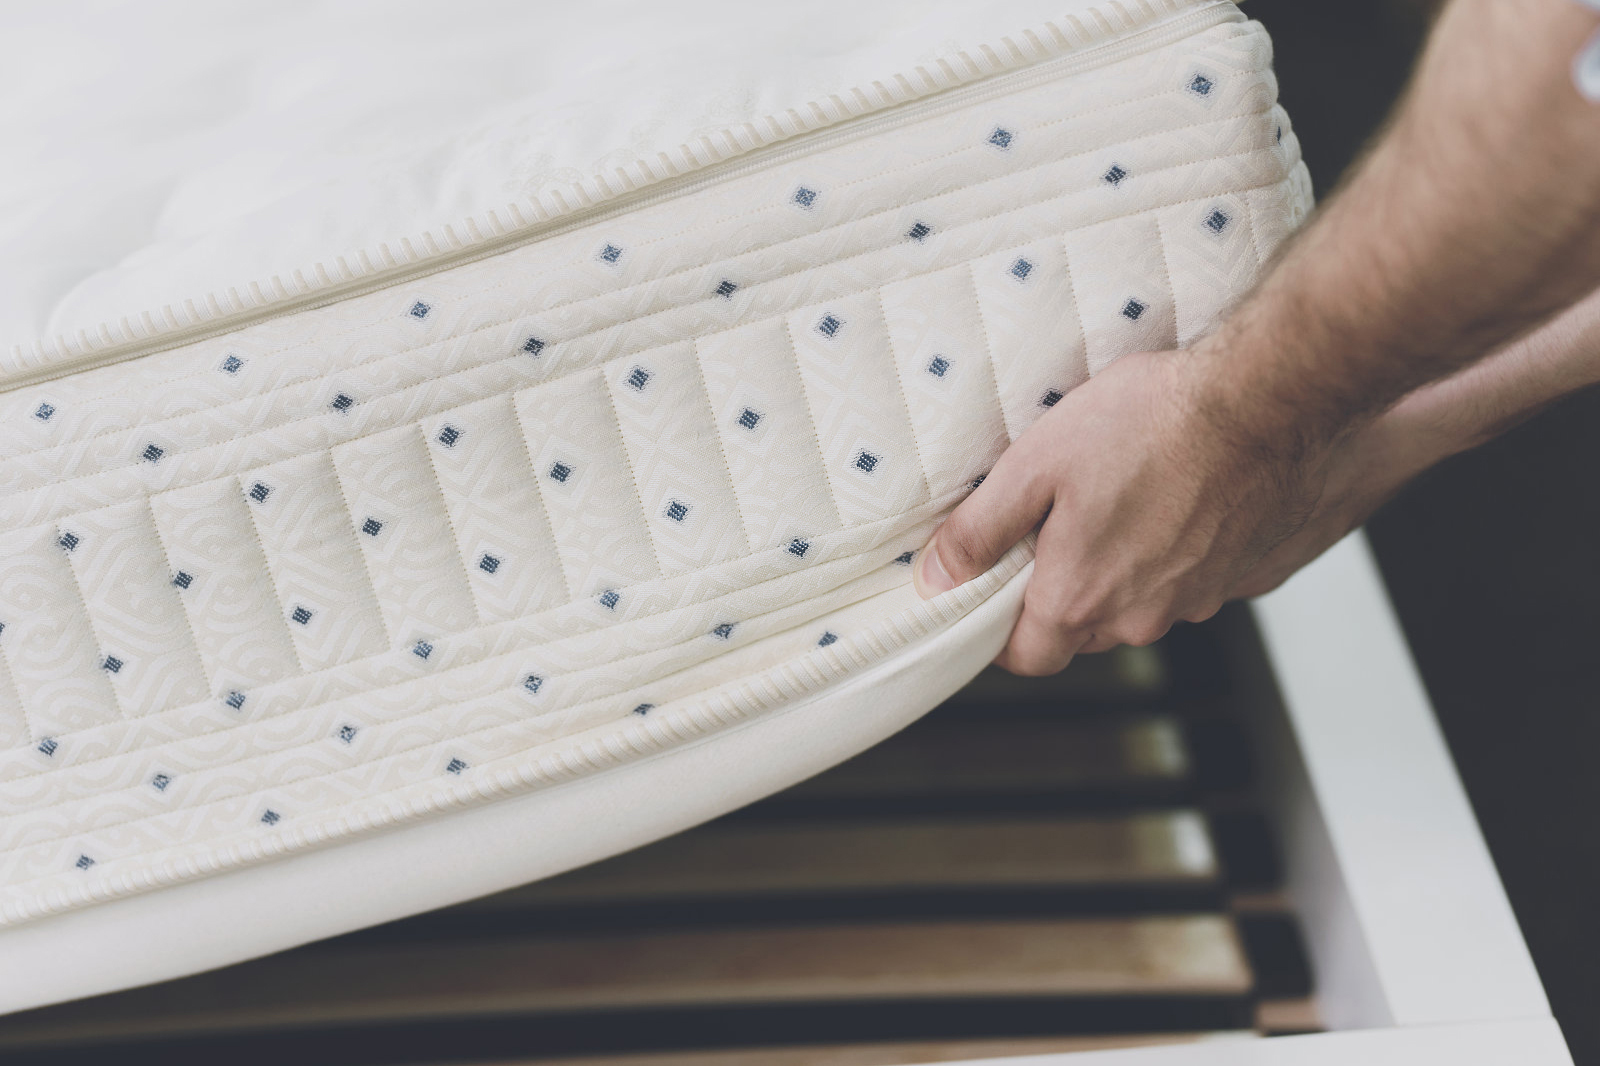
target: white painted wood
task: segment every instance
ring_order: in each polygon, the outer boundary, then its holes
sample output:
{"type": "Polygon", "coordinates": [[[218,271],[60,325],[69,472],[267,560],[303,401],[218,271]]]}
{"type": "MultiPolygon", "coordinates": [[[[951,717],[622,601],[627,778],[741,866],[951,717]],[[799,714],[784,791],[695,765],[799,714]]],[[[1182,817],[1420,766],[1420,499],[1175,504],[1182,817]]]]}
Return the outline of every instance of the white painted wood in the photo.
{"type": "Polygon", "coordinates": [[[1357,1066],[1511,1066],[1571,1066],[1572,1060],[1556,1023],[1550,1017],[1520,1021],[1382,1029],[1263,1039],[1221,1039],[1180,1046],[1016,1057],[948,1063],[943,1066],[1357,1066]]]}
{"type": "Polygon", "coordinates": [[[1401,1026],[1550,1017],[1548,1003],[1446,747],[1365,539],[1358,531],[1277,591],[1255,602],[1256,614],[1354,914],[1350,935],[1362,935],[1394,1022],[1401,1026]]]}

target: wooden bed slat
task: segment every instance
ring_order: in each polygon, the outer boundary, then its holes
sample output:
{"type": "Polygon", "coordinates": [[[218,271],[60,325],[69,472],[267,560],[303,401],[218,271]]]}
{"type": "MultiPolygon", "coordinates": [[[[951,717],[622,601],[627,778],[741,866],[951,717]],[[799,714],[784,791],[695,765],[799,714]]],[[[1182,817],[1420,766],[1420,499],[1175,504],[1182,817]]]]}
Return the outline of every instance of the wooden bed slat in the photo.
{"type": "Polygon", "coordinates": [[[860,798],[936,792],[941,795],[1008,794],[1115,788],[1184,781],[1190,774],[1189,760],[1177,720],[1164,714],[1132,717],[1097,717],[1092,719],[961,721],[923,720],[859,756],[784,792],[784,800],[860,798]]]}
{"type": "Polygon", "coordinates": [[[21,1042],[102,1040],[142,1034],[211,1032],[288,1025],[394,1021],[499,1014],[851,1001],[1050,997],[1241,996],[1249,991],[1252,977],[1231,923],[1224,916],[1194,916],[1016,921],[936,922],[539,937],[496,943],[296,951],[181,980],[0,1019],[0,1051],[21,1042]]]}
{"type": "MultiPolygon", "coordinates": [[[[915,1066],[919,1064],[1181,1044],[1217,1038],[1219,1034],[1132,1034],[1122,1035],[903,1042],[725,1049],[551,1058],[502,1059],[470,1066],[915,1066]]],[[[1253,1033],[1226,1034],[1248,1040],[1253,1033]]],[[[446,1062],[431,1066],[457,1066],[446,1062]]]]}
{"type": "Polygon", "coordinates": [[[1202,816],[1189,810],[1086,818],[907,820],[810,824],[724,822],[695,830],[568,874],[461,905],[457,910],[491,910],[642,901],[667,898],[932,890],[1191,884],[1216,880],[1217,866],[1202,816]]]}

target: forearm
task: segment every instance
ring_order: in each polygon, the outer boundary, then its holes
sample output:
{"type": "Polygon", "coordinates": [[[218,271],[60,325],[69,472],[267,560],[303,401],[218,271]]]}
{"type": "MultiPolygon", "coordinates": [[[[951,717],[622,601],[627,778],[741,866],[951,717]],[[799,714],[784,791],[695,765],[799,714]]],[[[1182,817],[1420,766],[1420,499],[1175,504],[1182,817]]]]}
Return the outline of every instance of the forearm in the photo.
{"type": "Polygon", "coordinates": [[[1566,395],[1600,382],[1600,290],[1596,290],[1548,323],[1454,375],[1420,388],[1400,401],[1384,418],[1395,422],[1405,437],[1419,442],[1419,453],[1405,463],[1419,471],[1446,457],[1488,442],[1566,395]]]}
{"type": "Polygon", "coordinates": [[[1218,362],[1216,404],[1237,430],[1279,447],[1324,445],[1420,385],[1455,372],[1593,288],[1600,279],[1600,109],[1582,99],[1569,81],[1568,61],[1597,23],[1594,15],[1565,0],[1457,0],[1446,12],[1393,127],[1257,290],[1197,352],[1218,362]]]}

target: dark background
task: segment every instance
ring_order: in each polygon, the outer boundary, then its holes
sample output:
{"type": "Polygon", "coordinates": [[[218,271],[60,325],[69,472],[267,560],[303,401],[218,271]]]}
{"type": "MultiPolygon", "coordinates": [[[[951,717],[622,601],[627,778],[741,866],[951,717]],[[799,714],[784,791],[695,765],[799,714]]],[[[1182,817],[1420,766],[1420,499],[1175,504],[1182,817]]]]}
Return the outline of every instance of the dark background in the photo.
{"type": "MultiPolygon", "coordinates": [[[[1369,528],[1385,576],[1497,866],[1577,1064],[1600,1063],[1600,713],[1600,563],[1600,475],[1600,391],[1592,389],[1569,399],[1483,449],[1450,460],[1417,481],[1375,517],[1369,528]]],[[[1425,3],[1400,0],[1250,0],[1244,10],[1267,25],[1275,40],[1282,101],[1293,119],[1320,196],[1326,195],[1397,97],[1426,29],[1425,3]]]]}

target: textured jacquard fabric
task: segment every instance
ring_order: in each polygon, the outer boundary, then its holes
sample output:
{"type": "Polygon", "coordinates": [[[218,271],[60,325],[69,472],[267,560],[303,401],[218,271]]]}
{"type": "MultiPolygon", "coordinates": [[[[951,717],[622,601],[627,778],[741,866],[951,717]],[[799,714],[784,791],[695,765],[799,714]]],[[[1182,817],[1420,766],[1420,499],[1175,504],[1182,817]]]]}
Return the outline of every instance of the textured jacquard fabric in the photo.
{"type": "MultiPolygon", "coordinates": [[[[1309,183],[1276,95],[1266,35],[1234,15],[1182,38],[859,125],[826,130],[684,184],[593,212],[502,252],[195,341],[0,392],[0,651],[0,917],[15,923],[589,773],[692,739],[837,679],[953,619],[958,608],[918,602],[909,571],[930,531],[1041,414],[1121,354],[1179,345],[1202,334],[1309,209],[1309,183]]],[[[997,582],[1026,562],[1014,552],[997,582]]]]}

